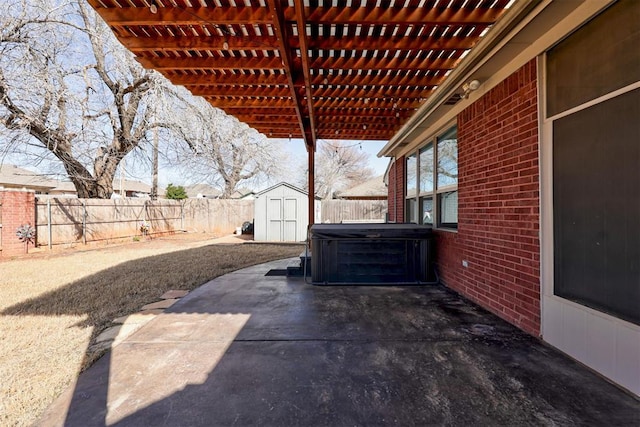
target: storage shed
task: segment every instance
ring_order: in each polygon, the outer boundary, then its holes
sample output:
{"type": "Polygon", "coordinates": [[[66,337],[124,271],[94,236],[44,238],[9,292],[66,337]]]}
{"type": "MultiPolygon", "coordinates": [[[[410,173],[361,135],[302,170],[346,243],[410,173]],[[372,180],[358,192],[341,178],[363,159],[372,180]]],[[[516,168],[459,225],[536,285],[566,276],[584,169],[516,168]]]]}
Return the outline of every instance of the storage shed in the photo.
{"type": "Polygon", "coordinates": [[[254,241],[289,241],[296,242],[306,240],[308,223],[308,193],[290,184],[283,182],[257,193],[255,200],[254,241]]]}

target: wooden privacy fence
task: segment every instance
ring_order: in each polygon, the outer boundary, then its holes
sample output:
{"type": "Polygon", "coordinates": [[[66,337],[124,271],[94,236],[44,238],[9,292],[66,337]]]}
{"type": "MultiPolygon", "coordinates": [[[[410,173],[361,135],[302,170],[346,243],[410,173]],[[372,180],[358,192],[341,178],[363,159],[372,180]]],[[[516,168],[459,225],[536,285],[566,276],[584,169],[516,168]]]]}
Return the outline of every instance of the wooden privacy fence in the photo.
{"type": "Polygon", "coordinates": [[[2,200],[0,200],[0,255],[2,252],[2,238],[3,234],[2,223],[2,200]]]}
{"type": "Polygon", "coordinates": [[[37,245],[50,247],[54,245],[76,243],[85,243],[138,236],[142,234],[141,225],[146,224],[151,235],[181,231],[231,233],[245,221],[251,221],[253,217],[253,200],[226,200],[188,199],[184,201],[163,200],[155,201],[139,199],[113,199],[37,198],[36,205],[37,245]]]}
{"type": "Polygon", "coordinates": [[[185,200],[183,206],[184,230],[191,232],[214,232],[224,234],[232,233],[245,222],[252,222],[254,217],[254,200],[216,199],[203,199],[195,198],[185,200]]]}
{"type": "MultiPolygon", "coordinates": [[[[143,222],[149,226],[149,233],[153,235],[180,231],[228,234],[232,233],[245,222],[254,220],[254,200],[188,199],[181,202],[172,200],[116,199],[110,200],[98,199],[56,198],[37,197],[36,205],[37,246],[45,246],[113,240],[140,236],[143,222]]],[[[361,201],[357,200],[329,200],[321,202],[322,222],[384,221],[387,208],[386,200],[361,201]]]]}
{"type": "Polygon", "coordinates": [[[357,221],[373,221],[377,222],[385,220],[385,215],[387,211],[387,200],[324,200],[321,204],[321,217],[323,223],[337,223],[357,221]]]}

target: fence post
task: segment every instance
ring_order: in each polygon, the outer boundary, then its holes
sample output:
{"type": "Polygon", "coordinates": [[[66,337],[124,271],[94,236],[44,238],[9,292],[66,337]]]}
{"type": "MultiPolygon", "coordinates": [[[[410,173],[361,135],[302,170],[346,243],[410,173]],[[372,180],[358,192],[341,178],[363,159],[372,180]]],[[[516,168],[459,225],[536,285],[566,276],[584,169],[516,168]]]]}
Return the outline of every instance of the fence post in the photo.
{"type": "Polygon", "coordinates": [[[52,247],[52,217],[51,204],[51,200],[49,197],[47,200],[47,214],[48,222],[47,226],[48,236],[48,247],[51,251],[52,247]]]}
{"type": "Polygon", "coordinates": [[[85,246],[87,244],[86,231],[86,219],[87,215],[86,204],[84,200],[82,202],[83,212],[83,216],[82,220],[83,220],[82,226],[83,232],[83,242],[85,246]]]}
{"type": "Polygon", "coordinates": [[[186,202],[185,201],[181,201],[180,206],[181,206],[180,219],[181,223],[180,224],[180,228],[183,233],[185,231],[184,224],[184,207],[186,202]]]}

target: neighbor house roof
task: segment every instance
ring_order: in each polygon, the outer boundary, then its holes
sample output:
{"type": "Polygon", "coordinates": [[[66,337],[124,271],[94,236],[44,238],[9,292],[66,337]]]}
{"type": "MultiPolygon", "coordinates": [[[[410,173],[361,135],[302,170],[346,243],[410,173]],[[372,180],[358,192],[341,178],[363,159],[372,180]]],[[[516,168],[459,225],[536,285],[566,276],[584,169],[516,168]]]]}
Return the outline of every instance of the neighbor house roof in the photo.
{"type": "Polygon", "coordinates": [[[250,197],[255,195],[256,194],[254,191],[244,188],[240,188],[232,193],[229,198],[234,199],[241,199],[250,197]]]}
{"type": "MultiPolygon", "coordinates": [[[[55,180],[43,175],[9,164],[2,164],[0,167],[0,187],[11,188],[24,188],[42,192],[54,194],[58,193],[67,194],[75,194],[76,190],[74,184],[70,181],[55,180]]],[[[124,180],[124,191],[149,194],[152,191],[150,186],[140,181],[124,180]]],[[[119,191],[119,182],[116,178],[114,181],[114,192],[119,191]]]]}
{"type": "Polygon", "coordinates": [[[384,182],[384,176],[381,175],[371,179],[337,194],[337,198],[350,199],[366,198],[369,199],[373,198],[386,199],[388,194],[388,189],[384,182]]]}
{"type": "Polygon", "coordinates": [[[36,191],[47,191],[56,187],[57,182],[37,173],[8,164],[0,164],[0,187],[10,188],[29,189],[36,191]]]}
{"type": "Polygon", "coordinates": [[[49,193],[75,194],[77,192],[75,187],[73,183],[70,181],[55,181],[56,187],[49,191],[49,193]]]}
{"type": "Polygon", "coordinates": [[[187,186],[184,187],[188,197],[191,198],[195,198],[199,196],[209,198],[215,198],[220,196],[222,192],[218,189],[211,186],[207,184],[197,184],[193,185],[187,186]]]}
{"type": "MultiPolygon", "coordinates": [[[[129,192],[140,193],[151,194],[151,186],[145,183],[140,181],[124,180],[124,190],[129,192]]],[[[118,179],[114,179],[114,191],[119,190],[119,183],[118,179]]]]}

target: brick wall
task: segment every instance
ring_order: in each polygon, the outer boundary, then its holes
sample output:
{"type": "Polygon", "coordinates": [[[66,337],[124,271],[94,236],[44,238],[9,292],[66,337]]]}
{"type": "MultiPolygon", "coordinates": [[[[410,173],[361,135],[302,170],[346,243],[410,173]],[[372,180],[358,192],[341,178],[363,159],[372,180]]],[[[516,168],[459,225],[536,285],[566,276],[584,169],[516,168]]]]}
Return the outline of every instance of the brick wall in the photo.
{"type": "Polygon", "coordinates": [[[437,232],[437,259],[443,283],[535,336],[540,334],[539,195],[537,91],[536,62],[532,60],[458,115],[459,225],[458,233],[437,232]],[[468,261],[468,268],[462,267],[462,260],[468,261]]]}
{"type": "Polygon", "coordinates": [[[2,227],[0,229],[0,256],[5,257],[15,255],[24,254],[25,250],[25,244],[19,241],[16,235],[16,231],[19,226],[28,223],[35,227],[35,193],[30,191],[4,191],[0,190],[0,209],[2,227]]]}
{"type": "Polygon", "coordinates": [[[404,157],[397,158],[391,167],[389,172],[388,191],[388,205],[389,221],[394,222],[404,222],[404,212],[405,200],[404,187],[406,158],[404,157]]]}

